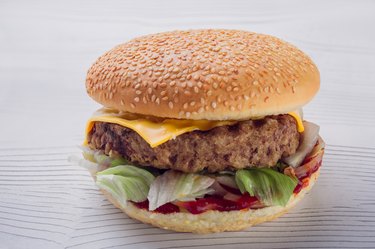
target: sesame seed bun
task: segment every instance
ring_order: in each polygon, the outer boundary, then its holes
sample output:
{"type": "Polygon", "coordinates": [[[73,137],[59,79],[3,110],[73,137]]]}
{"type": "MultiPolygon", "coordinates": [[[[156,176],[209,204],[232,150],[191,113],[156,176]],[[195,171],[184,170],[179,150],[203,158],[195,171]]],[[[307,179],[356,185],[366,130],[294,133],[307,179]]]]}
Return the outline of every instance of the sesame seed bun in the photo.
{"type": "Polygon", "coordinates": [[[88,71],[86,82],[87,92],[95,100],[105,106],[128,112],[171,118],[220,120],[243,120],[266,115],[286,113],[297,109],[306,104],[315,95],[319,88],[320,77],[317,68],[310,58],[296,47],[290,44],[272,36],[244,31],[212,29],[206,30],[175,31],[144,36],[117,46],[100,57],[88,71]]]}
{"type": "Polygon", "coordinates": [[[275,206],[258,209],[254,209],[235,211],[226,211],[222,212],[218,211],[208,211],[201,214],[194,214],[182,212],[169,214],[156,213],[141,209],[129,202],[126,208],[123,208],[107,191],[101,190],[110,202],[129,216],[144,223],[148,223],[161,228],[181,232],[189,232],[202,234],[227,231],[236,231],[244,229],[260,223],[273,220],[285,213],[291,208],[296,205],[313,186],[319,175],[320,169],[310,176],[309,185],[302,189],[298,194],[291,197],[291,198],[285,207],[279,206],[275,206]]]}

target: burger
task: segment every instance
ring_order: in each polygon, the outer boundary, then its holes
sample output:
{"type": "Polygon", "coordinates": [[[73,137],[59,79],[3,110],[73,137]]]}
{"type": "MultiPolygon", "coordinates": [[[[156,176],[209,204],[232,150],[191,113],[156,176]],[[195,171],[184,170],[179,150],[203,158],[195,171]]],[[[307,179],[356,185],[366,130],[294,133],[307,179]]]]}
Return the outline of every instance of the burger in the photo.
{"type": "Polygon", "coordinates": [[[238,30],[204,29],[166,32],[139,37],[117,46],[97,59],[88,71],[86,82],[87,94],[104,107],[94,113],[87,123],[82,159],[78,162],[90,170],[97,185],[110,202],[134,219],[162,228],[182,232],[205,233],[240,230],[262,222],[273,220],[289,210],[310,190],[318,177],[324,151],[324,143],[319,134],[319,126],[303,119],[302,107],[313,98],[319,89],[320,79],[318,69],[309,57],[296,47],[273,36],[238,30]]]}

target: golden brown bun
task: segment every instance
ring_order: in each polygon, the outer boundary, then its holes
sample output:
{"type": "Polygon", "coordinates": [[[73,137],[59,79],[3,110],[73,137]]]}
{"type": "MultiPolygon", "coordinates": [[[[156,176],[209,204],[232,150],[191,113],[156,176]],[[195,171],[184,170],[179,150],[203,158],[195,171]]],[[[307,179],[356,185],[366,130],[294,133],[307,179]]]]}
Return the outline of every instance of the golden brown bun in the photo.
{"type": "Polygon", "coordinates": [[[194,215],[194,214],[179,212],[181,213],[164,214],[147,211],[147,210],[138,208],[129,201],[127,208],[122,208],[116,200],[107,192],[103,190],[102,191],[109,201],[119,208],[129,216],[145,223],[148,223],[161,228],[181,232],[189,232],[201,234],[228,231],[238,231],[266,221],[270,221],[275,219],[285,213],[304,197],[305,194],[311,189],[318,177],[320,169],[312,175],[309,182],[309,185],[303,189],[296,195],[291,198],[285,207],[277,206],[263,208],[254,210],[221,212],[219,211],[210,211],[200,214],[194,215]]]}
{"type": "Polygon", "coordinates": [[[229,119],[239,120],[268,115],[284,113],[297,109],[309,102],[319,89],[319,73],[315,65],[307,55],[292,45],[272,36],[243,31],[211,29],[203,30],[175,31],[150,35],[137,38],[116,47],[106,53],[97,60],[88,71],[86,82],[87,92],[95,100],[105,106],[128,112],[172,118],[223,120],[229,119]]]}

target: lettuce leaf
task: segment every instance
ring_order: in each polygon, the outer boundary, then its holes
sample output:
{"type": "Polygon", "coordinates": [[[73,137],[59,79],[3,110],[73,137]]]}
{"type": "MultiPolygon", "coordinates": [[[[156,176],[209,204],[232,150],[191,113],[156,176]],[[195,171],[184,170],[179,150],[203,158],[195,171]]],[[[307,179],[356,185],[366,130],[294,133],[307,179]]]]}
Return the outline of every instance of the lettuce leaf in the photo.
{"type": "Polygon", "coordinates": [[[195,198],[203,197],[206,194],[214,192],[214,190],[210,187],[216,180],[207,176],[196,174],[189,174],[176,171],[170,170],[157,177],[150,187],[150,190],[148,194],[149,206],[149,210],[154,210],[159,207],[166,203],[171,202],[176,200],[183,201],[188,201],[195,200],[195,198]]]}
{"type": "Polygon", "coordinates": [[[260,168],[258,169],[244,169],[236,171],[235,179],[241,193],[248,192],[251,196],[255,196],[264,204],[270,206],[278,205],[285,206],[289,200],[297,184],[297,180],[271,169],[260,168]]]}
{"type": "Polygon", "coordinates": [[[151,173],[144,169],[137,167],[129,165],[123,165],[119,166],[113,167],[97,173],[96,183],[98,187],[109,192],[124,208],[128,200],[136,202],[141,202],[146,200],[151,184],[155,178],[151,173]]]}
{"type": "Polygon", "coordinates": [[[121,157],[113,157],[105,155],[103,152],[93,150],[87,147],[81,146],[83,157],[87,160],[100,165],[100,166],[113,167],[120,165],[124,165],[129,164],[127,160],[121,157]]]}
{"type": "Polygon", "coordinates": [[[119,166],[113,167],[97,173],[97,176],[104,175],[117,175],[127,177],[139,177],[144,180],[147,184],[147,185],[151,185],[155,178],[150,172],[145,169],[138,167],[130,165],[121,165],[119,166]]]}

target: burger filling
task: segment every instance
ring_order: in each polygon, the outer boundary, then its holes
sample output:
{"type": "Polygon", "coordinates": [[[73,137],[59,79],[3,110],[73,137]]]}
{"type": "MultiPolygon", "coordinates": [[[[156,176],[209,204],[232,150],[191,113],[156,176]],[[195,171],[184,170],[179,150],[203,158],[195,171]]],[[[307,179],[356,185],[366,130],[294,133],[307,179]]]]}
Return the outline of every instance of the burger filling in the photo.
{"type": "Polygon", "coordinates": [[[198,130],[185,133],[158,146],[153,148],[136,132],[128,128],[115,124],[103,122],[96,122],[87,137],[89,148],[96,150],[100,150],[107,154],[112,153],[124,158],[133,164],[141,166],[152,166],[161,169],[173,169],[189,173],[199,172],[203,170],[210,172],[216,172],[224,170],[233,170],[251,167],[273,167],[282,157],[287,157],[295,153],[299,145],[300,134],[297,130],[295,119],[289,115],[279,115],[277,116],[268,116],[262,119],[242,121],[232,125],[219,126],[207,131],[198,130]]]}
{"type": "Polygon", "coordinates": [[[261,208],[268,206],[285,206],[293,195],[298,193],[309,184],[310,176],[320,167],[325,145],[318,135],[318,126],[304,121],[305,132],[299,133],[295,118],[287,115],[268,116],[261,119],[244,121],[219,126],[206,130],[194,130],[180,135],[153,148],[136,131],[117,124],[105,122],[94,122],[87,136],[87,142],[83,149],[84,158],[79,162],[96,175],[96,183],[100,188],[109,192],[123,208],[131,202],[139,208],[162,213],[186,212],[197,214],[211,210],[226,211],[261,208]]]}

